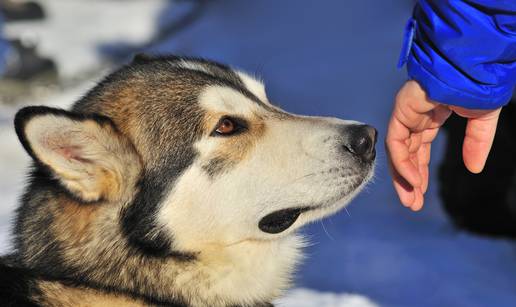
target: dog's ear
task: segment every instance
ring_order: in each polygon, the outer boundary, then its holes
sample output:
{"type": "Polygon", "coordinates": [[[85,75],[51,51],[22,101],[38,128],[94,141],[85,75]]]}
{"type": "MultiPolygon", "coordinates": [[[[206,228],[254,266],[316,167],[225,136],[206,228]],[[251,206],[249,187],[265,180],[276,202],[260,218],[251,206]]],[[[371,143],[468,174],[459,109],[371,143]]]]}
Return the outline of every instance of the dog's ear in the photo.
{"type": "Polygon", "coordinates": [[[33,159],[47,167],[69,192],[82,201],[89,202],[102,200],[115,201],[127,196],[137,179],[141,170],[141,163],[138,154],[129,139],[121,134],[109,118],[98,115],[83,115],[63,110],[40,106],[23,108],[15,115],[15,126],[16,132],[22,144],[33,159]]]}

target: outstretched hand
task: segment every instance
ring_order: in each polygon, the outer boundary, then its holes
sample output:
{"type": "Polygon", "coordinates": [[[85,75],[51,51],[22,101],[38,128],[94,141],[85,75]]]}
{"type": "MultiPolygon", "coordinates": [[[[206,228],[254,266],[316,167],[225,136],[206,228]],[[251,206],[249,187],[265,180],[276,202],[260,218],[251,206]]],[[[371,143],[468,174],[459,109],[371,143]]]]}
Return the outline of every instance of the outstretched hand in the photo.
{"type": "Polygon", "coordinates": [[[398,92],[389,124],[386,140],[386,146],[390,168],[395,189],[403,205],[417,211],[422,208],[424,201],[424,195],[428,186],[430,152],[431,144],[437,135],[440,128],[452,112],[468,119],[463,146],[463,158],[466,168],[473,173],[480,173],[484,166],[493,141],[501,108],[494,110],[476,110],[441,104],[430,100],[416,81],[408,81],[398,92]]]}

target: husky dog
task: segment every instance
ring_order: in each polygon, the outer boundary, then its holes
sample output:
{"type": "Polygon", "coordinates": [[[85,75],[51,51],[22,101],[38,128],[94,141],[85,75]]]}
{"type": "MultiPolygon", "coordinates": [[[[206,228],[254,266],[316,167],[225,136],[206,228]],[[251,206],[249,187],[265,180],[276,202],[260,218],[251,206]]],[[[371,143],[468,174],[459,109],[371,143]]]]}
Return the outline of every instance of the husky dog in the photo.
{"type": "Polygon", "coordinates": [[[70,111],[40,106],[23,108],[15,116],[15,129],[23,146],[34,161],[29,181],[19,207],[14,230],[15,251],[2,259],[0,278],[1,306],[267,306],[289,286],[292,273],[300,259],[304,240],[295,232],[303,225],[338,211],[356,195],[372,176],[375,156],[376,129],[359,123],[332,118],[300,116],[286,112],[269,102],[262,84],[248,75],[220,64],[200,59],[177,57],[156,57],[140,55],[129,64],[110,75],[75,104],[70,111]]]}

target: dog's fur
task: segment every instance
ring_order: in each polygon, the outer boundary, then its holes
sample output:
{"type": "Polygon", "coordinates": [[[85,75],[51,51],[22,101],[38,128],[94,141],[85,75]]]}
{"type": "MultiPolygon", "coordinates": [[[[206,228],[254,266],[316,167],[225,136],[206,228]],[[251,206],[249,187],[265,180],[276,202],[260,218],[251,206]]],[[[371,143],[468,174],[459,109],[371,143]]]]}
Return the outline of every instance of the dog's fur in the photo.
{"type": "Polygon", "coordinates": [[[157,305],[180,306],[267,306],[287,288],[296,263],[300,261],[303,239],[294,232],[302,225],[336,212],[353,198],[373,174],[375,131],[371,128],[360,130],[357,122],[292,115],[269,103],[262,84],[246,74],[206,60],[177,57],[151,57],[143,55],[109,76],[75,104],[71,111],[42,107],[23,108],[15,117],[15,127],[22,144],[34,161],[29,182],[17,213],[14,235],[15,249],[12,255],[3,258],[0,277],[2,305],[57,306],[128,306],[157,305]],[[234,135],[222,135],[216,129],[228,115],[236,127],[234,135]],[[358,155],[353,146],[358,139],[367,143],[366,157],[358,155]]]}

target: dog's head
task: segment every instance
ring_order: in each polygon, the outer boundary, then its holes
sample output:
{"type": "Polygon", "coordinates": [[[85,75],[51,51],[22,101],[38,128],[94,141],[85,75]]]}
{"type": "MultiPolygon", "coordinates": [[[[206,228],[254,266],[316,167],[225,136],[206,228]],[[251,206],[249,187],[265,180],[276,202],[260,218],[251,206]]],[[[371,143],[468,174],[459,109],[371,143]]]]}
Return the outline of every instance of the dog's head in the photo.
{"type": "Polygon", "coordinates": [[[355,122],[332,118],[300,116],[288,113],[268,101],[262,83],[243,73],[210,61],[173,57],[153,57],[139,56],[130,64],[108,77],[76,104],[71,112],[44,107],[29,107],[19,112],[16,118],[16,128],[23,145],[39,166],[58,182],[64,194],[78,202],[120,205],[120,225],[130,244],[159,255],[174,251],[195,252],[204,244],[230,245],[249,240],[276,240],[307,223],[335,212],[347,204],[360,190],[372,175],[375,157],[376,131],[372,127],[355,122]]]}

